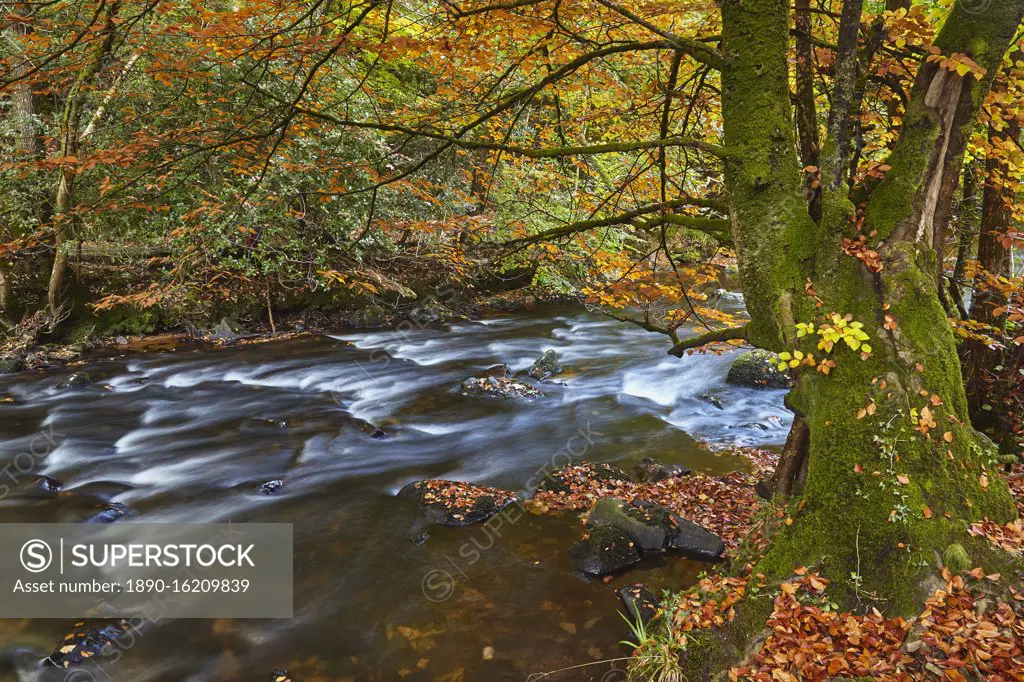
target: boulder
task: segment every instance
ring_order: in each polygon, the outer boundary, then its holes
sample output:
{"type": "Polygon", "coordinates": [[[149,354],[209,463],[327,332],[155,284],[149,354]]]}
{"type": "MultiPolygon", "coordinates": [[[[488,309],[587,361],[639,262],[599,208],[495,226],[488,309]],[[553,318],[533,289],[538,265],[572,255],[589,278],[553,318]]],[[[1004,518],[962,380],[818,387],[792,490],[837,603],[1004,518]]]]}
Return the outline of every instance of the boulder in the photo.
{"type": "Polygon", "coordinates": [[[637,501],[627,504],[615,498],[605,497],[598,500],[588,518],[588,525],[602,525],[611,526],[626,534],[641,551],[648,552],[677,552],[694,559],[705,561],[718,561],[726,548],[721,539],[698,525],[677,516],[664,507],[652,503],[637,501]]]}
{"type": "Polygon", "coordinates": [[[25,367],[25,362],[21,357],[11,355],[0,357],[0,374],[12,373],[22,371],[25,367]]]}
{"type": "Polygon", "coordinates": [[[780,361],[774,353],[761,349],[757,349],[739,354],[727,373],[726,382],[731,384],[754,388],[784,389],[792,387],[793,383],[792,374],[787,370],[779,370],[777,366],[780,361]]]}
{"type": "Polygon", "coordinates": [[[683,518],[670,513],[669,518],[669,530],[665,547],[666,551],[676,551],[690,558],[702,561],[715,562],[720,561],[725,550],[725,545],[719,537],[700,526],[683,518]]]}
{"type": "Polygon", "coordinates": [[[543,393],[534,387],[510,377],[500,377],[490,376],[483,378],[470,378],[463,381],[460,387],[460,394],[506,399],[517,398],[531,398],[543,396],[543,393]]]}
{"type": "Polygon", "coordinates": [[[595,576],[604,576],[637,564],[641,559],[634,542],[627,535],[617,528],[607,525],[596,525],[588,528],[580,540],[571,547],[569,553],[575,567],[583,573],[595,576]]]}
{"type": "Polygon", "coordinates": [[[211,339],[223,341],[229,341],[236,340],[244,330],[236,321],[228,317],[223,317],[219,323],[214,327],[211,339]]]}
{"type": "Polygon", "coordinates": [[[580,464],[560,467],[548,473],[539,485],[537,489],[558,493],[571,493],[585,484],[595,482],[600,484],[631,481],[630,476],[620,469],[604,463],[584,462],[580,464]]]}
{"type": "Polygon", "coordinates": [[[667,537],[669,511],[660,506],[640,507],[626,504],[620,500],[610,497],[604,497],[599,499],[590,513],[587,522],[589,526],[605,525],[614,527],[626,534],[640,550],[647,552],[659,552],[663,550],[667,537]]]}
{"type": "Polygon", "coordinates": [[[553,350],[546,350],[531,366],[527,372],[530,377],[539,380],[543,380],[551,376],[561,373],[563,368],[559,361],[557,352],[553,350]]]}
{"type": "Polygon", "coordinates": [[[632,622],[641,622],[646,624],[657,614],[659,607],[659,602],[653,592],[640,582],[625,586],[616,591],[622,601],[632,622]]]}
{"type": "Polygon", "coordinates": [[[495,488],[474,485],[462,482],[433,479],[413,482],[399,490],[398,496],[416,501],[426,518],[431,522],[451,527],[464,527],[485,521],[509,506],[521,502],[518,496],[511,492],[495,488]]]}
{"type": "Polygon", "coordinates": [[[691,474],[692,470],[680,464],[662,464],[649,457],[645,457],[642,462],[634,468],[634,474],[637,480],[641,482],[656,482],[672,478],[687,476],[691,474]]]}
{"type": "Polygon", "coordinates": [[[107,646],[115,646],[118,640],[131,629],[129,621],[125,619],[98,619],[75,622],[74,630],[63,638],[46,660],[49,664],[61,668],[69,668],[97,659],[107,646]]]}
{"type": "Polygon", "coordinates": [[[89,385],[93,383],[93,378],[86,372],[75,372],[68,377],[65,381],[59,384],[58,388],[63,389],[68,389],[81,388],[89,385]]]}

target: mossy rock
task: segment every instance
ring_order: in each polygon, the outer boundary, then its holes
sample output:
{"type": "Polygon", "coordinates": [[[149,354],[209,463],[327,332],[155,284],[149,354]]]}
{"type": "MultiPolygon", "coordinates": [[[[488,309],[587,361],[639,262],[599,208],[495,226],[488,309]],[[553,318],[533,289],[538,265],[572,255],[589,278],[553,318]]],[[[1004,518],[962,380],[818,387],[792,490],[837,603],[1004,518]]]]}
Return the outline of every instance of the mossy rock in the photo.
{"type": "Polygon", "coordinates": [[[761,349],[757,349],[740,354],[730,368],[725,381],[730,384],[754,388],[781,389],[791,388],[793,384],[793,378],[791,372],[787,370],[779,370],[777,366],[780,361],[775,353],[761,349]]]}
{"type": "Polygon", "coordinates": [[[588,528],[581,539],[570,548],[570,556],[576,568],[583,573],[599,577],[611,574],[634,565],[642,559],[632,539],[620,530],[612,526],[600,524],[588,528]]]}

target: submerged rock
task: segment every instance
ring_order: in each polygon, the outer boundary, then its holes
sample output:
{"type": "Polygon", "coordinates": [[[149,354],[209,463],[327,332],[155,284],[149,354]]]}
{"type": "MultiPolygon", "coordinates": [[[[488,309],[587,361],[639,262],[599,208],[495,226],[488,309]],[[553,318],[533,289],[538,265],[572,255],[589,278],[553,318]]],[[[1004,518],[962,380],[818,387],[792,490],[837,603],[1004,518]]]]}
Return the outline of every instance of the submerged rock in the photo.
{"type": "Polygon", "coordinates": [[[564,370],[560,363],[557,352],[553,350],[546,350],[532,365],[527,372],[530,377],[538,380],[542,380],[560,373],[564,370]]]}
{"type": "Polygon", "coordinates": [[[398,496],[413,500],[418,503],[425,517],[432,522],[451,527],[463,527],[485,521],[509,506],[521,502],[518,496],[511,492],[495,488],[474,485],[462,482],[432,479],[410,483],[399,491],[398,496]]]}
{"type": "Polygon", "coordinates": [[[637,480],[641,482],[657,482],[671,478],[683,477],[692,474],[692,470],[680,464],[662,464],[649,457],[645,457],[642,462],[634,468],[634,474],[637,480]]]}
{"type": "Polygon", "coordinates": [[[51,498],[56,496],[61,490],[63,486],[61,482],[49,476],[35,475],[30,475],[22,478],[18,478],[16,483],[9,482],[6,486],[9,496],[17,498],[51,498]]]}
{"type": "Polygon", "coordinates": [[[74,630],[63,638],[62,642],[53,650],[46,660],[49,664],[61,668],[68,668],[88,662],[98,656],[109,646],[116,646],[116,642],[131,629],[129,621],[125,619],[104,620],[81,621],[74,624],[74,630]]]}
{"type": "Polygon", "coordinates": [[[76,388],[81,388],[89,385],[93,383],[92,377],[86,372],[76,372],[71,375],[57,387],[61,389],[76,388]]]}
{"type": "Polygon", "coordinates": [[[596,576],[608,575],[638,563],[641,558],[633,540],[619,529],[612,526],[600,524],[588,528],[580,540],[571,547],[569,553],[576,568],[586,574],[596,576]]]}
{"type": "Polygon", "coordinates": [[[113,523],[126,517],[132,514],[131,510],[127,505],[117,502],[107,504],[97,513],[85,520],[88,523],[113,523]]]}
{"type": "Polygon", "coordinates": [[[577,465],[570,465],[558,468],[546,474],[539,486],[539,490],[557,493],[572,493],[579,489],[585,484],[600,484],[631,481],[629,475],[620,469],[604,463],[583,462],[577,465]]]}
{"type": "Polygon", "coordinates": [[[730,368],[726,378],[726,383],[754,388],[762,388],[783,389],[792,387],[793,381],[791,373],[786,370],[779,370],[776,364],[780,362],[775,354],[762,349],[757,349],[740,354],[730,368]]]}
{"type": "Polygon", "coordinates": [[[627,611],[627,615],[634,623],[639,621],[646,624],[658,613],[659,603],[653,592],[640,582],[620,588],[617,592],[627,611]]]}
{"type": "Polygon", "coordinates": [[[483,378],[469,378],[462,382],[460,389],[461,395],[475,395],[493,398],[531,398],[543,396],[543,393],[534,387],[510,377],[500,377],[490,376],[483,378]]]}

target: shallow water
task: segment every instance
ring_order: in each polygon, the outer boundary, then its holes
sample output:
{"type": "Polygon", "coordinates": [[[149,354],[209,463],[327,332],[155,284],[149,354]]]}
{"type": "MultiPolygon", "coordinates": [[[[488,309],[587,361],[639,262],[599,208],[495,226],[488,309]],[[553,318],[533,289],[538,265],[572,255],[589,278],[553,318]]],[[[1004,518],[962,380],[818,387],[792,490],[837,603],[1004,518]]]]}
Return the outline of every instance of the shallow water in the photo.
{"type": "MultiPolygon", "coordinates": [[[[32,473],[53,476],[66,486],[55,499],[27,499],[16,494],[0,502],[0,522],[85,520],[99,499],[125,503],[138,521],[290,521],[295,527],[295,617],[290,620],[164,620],[144,632],[119,659],[73,680],[268,680],[272,669],[286,667],[297,680],[523,680],[532,674],[622,656],[625,631],[615,588],[640,580],[657,589],[691,584],[703,565],[678,558],[647,565],[605,584],[575,576],[566,551],[579,532],[578,520],[523,516],[495,530],[425,527],[417,511],[393,495],[406,482],[429,477],[457,479],[521,490],[566,456],[613,463],[628,470],[645,455],[719,474],[744,464],[699,442],[775,446],[784,442],[791,416],[782,405],[783,392],[750,390],[723,384],[732,354],[671,358],[664,337],[573,307],[425,328],[349,333],[222,350],[178,350],[97,361],[86,368],[97,383],[81,389],[59,390],[71,369],[0,377],[0,394],[16,401],[1,406],[2,464],[24,450],[39,432],[52,432],[58,444],[39,455],[32,473]],[[522,370],[548,348],[557,350],[568,371],[559,383],[545,383],[546,397],[528,402],[486,400],[458,395],[459,381],[501,361],[522,370]],[[258,482],[281,478],[285,487],[273,497],[258,493],[258,482]],[[697,397],[704,392],[720,398],[723,410],[697,397]],[[410,538],[426,530],[431,537],[419,547],[410,538]],[[373,438],[368,423],[385,430],[387,437],[373,438]]],[[[8,679],[68,679],[40,672],[33,662],[49,653],[72,624],[60,621],[0,621],[0,641],[20,667],[8,679]]],[[[601,680],[610,667],[603,663],[550,676],[550,680],[601,680]]]]}

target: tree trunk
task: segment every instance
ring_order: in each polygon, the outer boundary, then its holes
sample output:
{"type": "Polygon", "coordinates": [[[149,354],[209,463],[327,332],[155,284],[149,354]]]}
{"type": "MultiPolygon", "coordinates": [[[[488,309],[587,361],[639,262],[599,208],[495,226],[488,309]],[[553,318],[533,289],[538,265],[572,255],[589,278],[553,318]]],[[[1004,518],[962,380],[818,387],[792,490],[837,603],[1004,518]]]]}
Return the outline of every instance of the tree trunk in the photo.
{"type": "MultiPolygon", "coordinates": [[[[971,428],[954,339],[938,296],[938,258],[934,237],[948,213],[951,179],[958,173],[966,137],[992,76],[963,78],[932,63],[922,64],[902,133],[888,164],[893,167],[869,200],[863,234],[878,257],[849,248],[858,235],[847,185],[824,172],[846,167],[842,139],[822,143],[823,218],[816,226],[803,203],[790,108],[786,65],[788,9],[786,0],[726,0],[722,1],[724,65],[722,76],[727,188],[743,286],[751,318],[747,336],[756,346],[814,355],[816,367],[801,365],[790,402],[806,422],[809,454],[802,500],[791,511],[795,522],[780,533],[757,569],[778,580],[798,565],[818,566],[832,579],[838,598],[850,606],[874,595],[891,613],[916,613],[928,589],[926,578],[939,572],[936,558],[954,541],[981,552],[966,534],[963,521],[1012,518],[1015,512],[1006,484],[985,474],[990,454],[971,428]],[[856,340],[819,349],[822,325],[848,330],[850,321],[862,324],[872,350],[868,354],[856,340]],[[796,325],[811,323],[816,331],[801,337],[796,325]],[[819,370],[825,360],[836,363],[827,374],[819,370]]],[[[979,16],[955,8],[935,42],[945,53],[964,52],[990,71],[997,67],[1024,12],[1024,1],[995,3],[979,16]]]]}
{"type": "Polygon", "coordinates": [[[85,64],[67,94],[60,122],[60,143],[59,152],[62,162],[58,168],[57,188],[55,193],[53,227],[55,253],[48,286],[47,297],[49,312],[54,321],[58,321],[68,257],[66,245],[72,236],[75,219],[74,212],[74,188],[77,171],[76,158],[79,151],[79,128],[85,97],[85,88],[92,83],[112,49],[117,25],[116,18],[120,3],[116,0],[109,5],[96,45],[87,55],[85,64]]]}
{"type": "MultiPolygon", "coordinates": [[[[991,153],[986,163],[977,259],[979,270],[974,279],[973,296],[969,313],[970,319],[992,327],[997,336],[1005,329],[1006,315],[996,313],[1008,303],[1006,293],[999,287],[999,278],[1009,278],[1011,274],[1012,252],[1001,242],[1012,222],[1012,206],[1017,188],[1010,178],[1006,159],[991,153]]],[[[987,430],[995,424],[994,414],[982,408],[989,402],[991,369],[1003,364],[1004,353],[1002,348],[970,339],[963,345],[963,372],[966,383],[971,417],[978,429],[987,430]]],[[[1002,133],[989,127],[989,143],[998,143],[1003,139],[1018,140],[1022,129],[1016,120],[1011,120],[1002,133]]]]}

